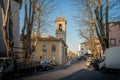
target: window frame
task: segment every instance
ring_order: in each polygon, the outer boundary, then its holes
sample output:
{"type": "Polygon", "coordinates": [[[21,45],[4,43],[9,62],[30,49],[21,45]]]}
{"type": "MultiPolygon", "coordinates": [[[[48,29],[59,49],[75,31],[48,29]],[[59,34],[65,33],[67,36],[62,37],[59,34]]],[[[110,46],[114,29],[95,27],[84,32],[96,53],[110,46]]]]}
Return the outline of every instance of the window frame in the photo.
{"type": "Polygon", "coordinates": [[[52,52],[56,52],[56,46],[54,45],[52,45],[52,52]]]}
{"type": "Polygon", "coordinates": [[[116,38],[111,38],[110,40],[110,44],[111,46],[115,46],[116,44],[116,38]]]}
{"type": "Polygon", "coordinates": [[[47,52],[47,47],[44,43],[43,48],[43,52],[47,52]]]}

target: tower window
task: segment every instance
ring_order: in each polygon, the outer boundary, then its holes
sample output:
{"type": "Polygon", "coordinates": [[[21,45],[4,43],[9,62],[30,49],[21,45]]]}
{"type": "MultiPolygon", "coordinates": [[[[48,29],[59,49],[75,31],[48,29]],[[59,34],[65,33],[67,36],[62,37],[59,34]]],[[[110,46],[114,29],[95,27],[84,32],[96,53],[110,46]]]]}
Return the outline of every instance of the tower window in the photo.
{"type": "Polygon", "coordinates": [[[62,24],[59,24],[59,30],[62,31],[62,24]]]}

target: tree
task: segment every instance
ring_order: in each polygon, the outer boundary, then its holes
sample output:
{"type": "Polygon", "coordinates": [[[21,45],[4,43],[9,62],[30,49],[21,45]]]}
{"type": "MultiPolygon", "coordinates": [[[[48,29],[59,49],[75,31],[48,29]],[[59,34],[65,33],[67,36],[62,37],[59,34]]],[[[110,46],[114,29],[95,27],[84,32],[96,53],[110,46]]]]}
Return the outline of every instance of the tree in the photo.
{"type": "Polygon", "coordinates": [[[2,37],[5,45],[6,51],[6,56],[12,56],[12,48],[14,44],[13,40],[12,29],[13,23],[12,18],[11,5],[10,0],[7,0],[7,5],[6,3],[4,6],[4,1],[2,0],[0,0],[0,6],[2,14],[2,24],[1,28],[2,32],[2,37]],[[5,5],[7,6],[5,9],[5,5]]]}
{"type": "Polygon", "coordinates": [[[85,38],[86,42],[87,49],[91,51],[95,58],[97,53],[97,52],[95,44],[96,38],[95,31],[94,27],[89,23],[91,22],[84,21],[85,24],[88,25],[87,29],[80,29],[79,32],[81,37],[85,38]]]}
{"type": "MultiPolygon", "coordinates": [[[[115,18],[120,16],[119,11],[120,13],[119,6],[120,8],[119,3],[120,3],[119,0],[113,0],[115,1],[111,0],[79,0],[81,1],[76,0],[75,3],[76,1],[77,8],[78,8],[80,13],[82,13],[83,13],[83,15],[81,14],[81,16],[85,15],[86,13],[86,17],[84,17],[84,19],[80,17],[82,22],[85,21],[89,22],[92,26],[93,28],[94,26],[96,30],[96,34],[101,44],[103,50],[104,52],[106,48],[109,48],[109,22],[113,22],[119,20],[118,18],[115,18]]],[[[88,24],[87,26],[89,27],[88,24]]]]}
{"type": "Polygon", "coordinates": [[[54,11],[51,10],[54,10],[54,3],[51,3],[55,0],[52,1],[48,0],[25,0],[24,5],[25,3],[25,12],[24,25],[22,29],[22,33],[21,33],[23,44],[23,46],[25,54],[25,58],[30,58],[32,53],[32,48],[36,48],[36,47],[38,40],[38,39],[40,35],[40,31],[41,27],[43,24],[46,25],[48,20],[48,15],[54,11]],[[33,33],[36,37],[34,45],[31,45],[31,35],[33,35],[33,33]]]}
{"type": "Polygon", "coordinates": [[[26,61],[28,57],[29,59],[32,53],[31,50],[31,36],[32,30],[34,19],[35,12],[37,0],[31,0],[27,1],[29,0],[24,0],[25,6],[25,13],[24,26],[22,30],[22,35],[21,33],[23,44],[23,46],[25,54],[25,59],[26,61]]]}
{"type": "MultiPolygon", "coordinates": [[[[55,1],[55,0],[38,0],[38,6],[40,9],[40,33],[45,33],[49,31],[50,27],[54,26],[50,23],[52,23],[55,22],[51,20],[52,18],[51,19],[51,15],[55,10],[56,12],[57,4],[55,1]],[[49,28],[48,29],[48,27],[49,27],[49,28]]],[[[33,27],[34,32],[37,32],[38,28],[38,22],[37,17],[38,19],[38,15],[35,16],[36,19],[34,25],[34,29],[33,27]]],[[[37,9],[36,12],[37,14],[37,9]]]]}

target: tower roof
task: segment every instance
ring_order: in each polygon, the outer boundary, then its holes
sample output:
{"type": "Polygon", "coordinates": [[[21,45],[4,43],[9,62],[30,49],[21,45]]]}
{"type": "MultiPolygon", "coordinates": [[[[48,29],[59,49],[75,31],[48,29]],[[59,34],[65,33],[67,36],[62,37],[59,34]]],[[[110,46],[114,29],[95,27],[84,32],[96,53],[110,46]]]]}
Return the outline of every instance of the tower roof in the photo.
{"type": "Polygon", "coordinates": [[[55,22],[64,21],[66,22],[66,19],[60,16],[61,17],[58,17],[55,21],[55,22]]]}

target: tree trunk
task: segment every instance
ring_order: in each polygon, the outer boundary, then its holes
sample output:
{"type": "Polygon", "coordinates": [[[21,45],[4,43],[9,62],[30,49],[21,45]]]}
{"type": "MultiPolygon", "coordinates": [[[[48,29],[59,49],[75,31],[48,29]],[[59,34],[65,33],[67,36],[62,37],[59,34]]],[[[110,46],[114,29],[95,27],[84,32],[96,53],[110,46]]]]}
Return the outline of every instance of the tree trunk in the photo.
{"type": "MultiPolygon", "coordinates": [[[[5,45],[6,51],[6,55],[9,56],[10,56],[10,52],[11,54],[10,50],[10,46],[8,36],[10,37],[7,32],[7,26],[9,14],[10,8],[10,0],[8,0],[7,4],[7,8],[5,9],[3,0],[1,0],[0,4],[1,2],[0,6],[1,4],[2,17],[2,28],[1,26],[3,39],[5,45]]],[[[9,29],[9,28],[8,27],[8,29],[9,29]]]]}
{"type": "Polygon", "coordinates": [[[108,1],[110,0],[106,0],[106,36],[105,40],[106,44],[106,48],[109,48],[109,32],[108,19],[108,1]]]}

